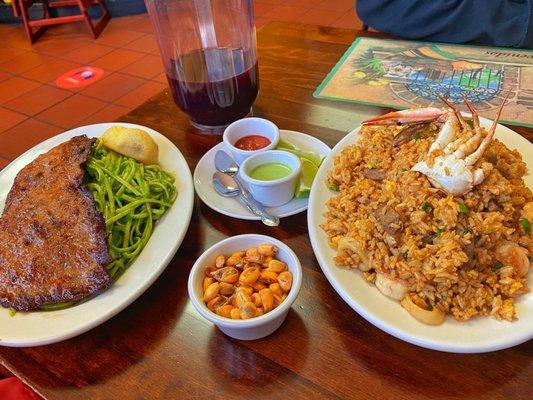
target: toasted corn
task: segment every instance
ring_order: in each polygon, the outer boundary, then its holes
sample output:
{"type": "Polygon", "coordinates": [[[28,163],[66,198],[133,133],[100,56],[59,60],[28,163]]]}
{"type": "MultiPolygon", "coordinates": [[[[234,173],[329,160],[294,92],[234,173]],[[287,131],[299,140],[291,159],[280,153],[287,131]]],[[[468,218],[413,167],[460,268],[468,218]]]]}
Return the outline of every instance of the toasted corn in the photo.
{"type": "Polygon", "coordinates": [[[234,283],[238,281],[239,277],[239,273],[237,269],[233,267],[224,267],[219,269],[212,275],[214,279],[220,282],[230,283],[234,283]]]}
{"type": "Polygon", "coordinates": [[[256,282],[259,277],[260,273],[260,268],[256,267],[248,267],[250,268],[245,268],[242,272],[239,277],[239,284],[244,285],[248,286],[255,282],[256,282]]]}
{"type": "Polygon", "coordinates": [[[216,313],[222,317],[231,318],[231,311],[236,308],[232,306],[234,305],[228,304],[226,304],[217,308],[216,309],[216,313]]]}
{"type": "Polygon", "coordinates": [[[257,308],[253,302],[249,301],[245,303],[240,307],[239,307],[241,319],[247,319],[251,318],[255,316],[257,312],[257,308]]]}
{"type": "Polygon", "coordinates": [[[274,308],[275,308],[281,304],[287,297],[287,294],[283,294],[282,296],[274,295],[274,308]]]}
{"type": "Polygon", "coordinates": [[[258,307],[260,307],[262,303],[261,302],[261,298],[259,294],[260,293],[253,293],[251,296],[252,302],[258,307]]]}
{"type": "Polygon", "coordinates": [[[249,294],[241,287],[236,289],[233,299],[233,305],[239,308],[248,302],[251,302],[251,298],[249,294]]]}
{"type": "Polygon", "coordinates": [[[263,266],[263,268],[267,268],[269,263],[274,259],[274,258],[275,257],[267,256],[263,258],[262,268],[263,266]]]}
{"type": "Polygon", "coordinates": [[[203,298],[204,302],[208,302],[212,300],[214,297],[218,295],[220,288],[220,284],[217,282],[212,282],[207,288],[204,293],[203,298]]]}
{"type": "Polygon", "coordinates": [[[233,319],[240,319],[240,310],[237,308],[233,308],[230,313],[230,317],[233,319]]]}
{"type": "Polygon", "coordinates": [[[263,289],[266,288],[266,285],[263,283],[259,281],[257,281],[252,284],[251,285],[254,291],[258,292],[263,289]]]}
{"type": "Polygon", "coordinates": [[[265,256],[269,256],[271,257],[275,255],[277,251],[277,249],[274,245],[266,243],[258,246],[257,249],[259,254],[265,256]]]}
{"type": "Polygon", "coordinates": [[[283,292],[287,294],[290,290],[292,286],[292,273],[288,271],[283,271],[285,272],[280,273],[277,279],[283,292]]]}
{"type": "Polygon", "coordinates": [[[283,293],[279,284],[280,283],[274,283],[269,285],[269,289],[271,290],[274,295],[277,295],[281,297],[283,293]]]}
{"type": "Polygon", "coordinates": [[[266,270],[266,269],[262,271],[261,271],[259,280],[264,283],[269,285],[269,284],[277,282],[278,278],[278,274],[272,271],[266,270]]]}
{"type": "Polygon", "coordinates": [[[245,252],[241,251],[243,252],[237,252],[231,255],[226,261],[226,265],[229,266],[233,266],[237,268],[239,268],[238,266],[243,264],[243,257],[245,256],[245,252]]]}
{"type": "Polygon", "coordinates": [[[235,286],[233,284],[224,282],[221,282],[220,285],[220,294],[227,296],[228,296],[232,295],[235,290],[235,286]]]}
{"type": "Polygon", "coordinates": [[[207,307],[212,311],[216,312],[217,309],[227,304],[228,300],[227,297],[220,295],[216,295],[215,297],[210,300],[207,304],[207,307]]]}
{"type": "Polygon", "coordinates": [[[281,261],[274,259],[269,262],[267,269],[274,272],[279,273],[280,273],[287,270],[287,264],[281,261]]]}
{"type": "Polygon", "coordinates": [[[215,264],[216,268],[221,268],[225,266],[225,261],[226,261],[224,256],[222,255],[218,255],[215,260],[215,264]]]}
{"type": "Polygon", "coordinates": [[[205,267],[205,277],[203,281],[204,301],[209,309],[221,316],[234,319],[247,319],[262,315],[269,312],[283,302],[292,286],[292,275],[287,269],[287,264],[273,257],[278,251],[277,246],[267,243],[257,246],[244,251],[236,252],[227,257],[219,254],[215,259],[214,265],[205,267]]]}
{"type": "Polygon", "coordinates": [[[268,288],[267,288],[265,289],[264,289],[259,292],[259,296],[260,296],[263,309],[265,313],[270,311],[274,308],[273,299],[273,295],[272,291],[268,288]]]}
{"type": "Polygon", "coordinates": [[[214,282],[214,279],[211,277],[205,277],[203,281],[203,292],[205,292],[209,286],[210,284],[214,282]]]}
{"type": "Polygon", "coordinates": [[[262,257],[257,248],[251,248],[246,251],[245,260],[249,262],[262,263],[262,257]]]}

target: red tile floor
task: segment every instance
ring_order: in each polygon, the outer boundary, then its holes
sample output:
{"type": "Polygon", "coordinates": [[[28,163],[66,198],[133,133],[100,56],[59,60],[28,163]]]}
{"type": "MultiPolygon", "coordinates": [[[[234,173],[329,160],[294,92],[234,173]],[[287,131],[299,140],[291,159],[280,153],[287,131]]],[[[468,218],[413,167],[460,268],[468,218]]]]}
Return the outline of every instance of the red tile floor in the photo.
{"type": "MultiPolygon", "coordinates": [[[[21,136],[31,136],[31,140],[23,140],[23,146],[33,145],[57,133],[76,126],[113,120],[133,109],[164,89],[167,85],[150,22],[146,14],[112,19],[98,40],[92,40],[82,23],[50,27],[40,40],[32,46],[25,37],[22,25],[0,24],[0,169],[24,150],[16,139],[21,136]],[[84,65],[103,68],[106,72],[101,80],[82,89],[66,90],[57,88],[54,84],[55,79],[64,72],[84,65]]],[[[261,27],[270,21],[281,20],[349,28],[361,28],[361,23],[354,13],[354,0],[254,0],[257,28],[261,27]]]]}

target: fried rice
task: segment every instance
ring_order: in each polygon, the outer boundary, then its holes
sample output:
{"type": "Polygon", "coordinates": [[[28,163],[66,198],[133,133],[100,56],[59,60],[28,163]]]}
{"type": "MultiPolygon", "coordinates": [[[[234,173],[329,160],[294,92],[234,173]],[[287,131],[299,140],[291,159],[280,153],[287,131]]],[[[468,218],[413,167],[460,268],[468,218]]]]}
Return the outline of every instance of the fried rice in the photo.
{"type": "Polygon", "coordinates": [[[484,181],[462,197],[452,196],[432,187],[427,178],[418,172],[411,171],[411,167],[426,156],[438,130],[438,126],[430,124],[422,135],[418,134],[405,143],[393,145],[393,139],[404,129],[399,126],[366,126],[361,129],[358,143],[346,147],[335,158],[327,179],[328,186],[339,192],[328,201],[323,228],[327,234],[329,245],[337,251],[334,261],[337,266],[361,269],[364,280],[375,284],[376,273],[405,284],[408,293],[428,310],[438,309],[462,322],[476,316],[490,316],[511,321],[516,318],[515,299],[529,291],[527,287],[527,268],[525,275],[514,266],[497,256],[499,246],[511,242],[522,247],[529,258],[533,253],[533,241],[531,231],[520,226],[520,219],[527,218],[532,222],[533,193],[522,181],[528,170],[518,151],[509,149],[498,140],[493,140],[478,164],[483,168],[486,176],[484,181]]]}

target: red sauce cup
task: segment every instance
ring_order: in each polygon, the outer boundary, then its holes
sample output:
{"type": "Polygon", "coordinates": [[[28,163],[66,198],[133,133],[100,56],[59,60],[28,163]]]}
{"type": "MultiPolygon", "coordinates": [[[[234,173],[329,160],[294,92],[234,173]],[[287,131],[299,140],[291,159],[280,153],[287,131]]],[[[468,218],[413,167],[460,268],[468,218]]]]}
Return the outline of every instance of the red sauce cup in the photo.
{"type": "Polygon", "coordinates": [[[223,141],[227,149],[231,154],[236,163],[240,166],[249,156],[273,149],[277,146],[280,137],[278,127],[270,121],[262,118],[251,117],[238,120],[229,125],[225,130],[223,136],[223,141]],[[270,142],[267,146],[254,150],[244,150],[235,146],[235,143],[239,140],[247,136],[251,136],[253,135],[258,135],[267,138],[270,142]]]}

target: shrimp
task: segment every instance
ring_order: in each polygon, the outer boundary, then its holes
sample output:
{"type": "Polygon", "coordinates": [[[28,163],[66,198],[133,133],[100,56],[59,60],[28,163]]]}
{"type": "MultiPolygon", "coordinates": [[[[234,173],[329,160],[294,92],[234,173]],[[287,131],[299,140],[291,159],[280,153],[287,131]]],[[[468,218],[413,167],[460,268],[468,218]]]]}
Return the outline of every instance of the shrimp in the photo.
{"type": "Polygon", "coordinates": [[[515,271],[518,276],[526,276],[528,272],[530,266],[530,262],[528,256],[528,250],[524,248],[513,242],[507,241],[501,244],[497,247],[495,251],[496,259],[502,263],[506,266],[510,266],[514,268],[515,271]]]}
{"type": "Polygon", "coordinates": [[[377,272],[375,279],[375,284],[379,291],[386,296],[387,296],[396,300],[402,300],[406,295],[408,291],[407,283],[400,279],[394,279],[383,273],[377,272]]]}
{"type": "Polygon", "coordinates": [[[363,249],[360,243],[355,239],[348,237],[344,237],[339,240],[338,245],[338,251],[339,253],[346,250],[349,250],[356,254],[360,258],[361,262],[358,267],[361,271],[366,272],[372,269],[372,264],[371,260],[368,255],[363,249]]]}

